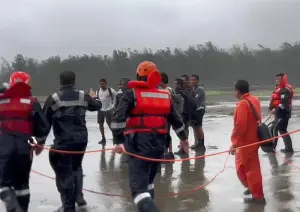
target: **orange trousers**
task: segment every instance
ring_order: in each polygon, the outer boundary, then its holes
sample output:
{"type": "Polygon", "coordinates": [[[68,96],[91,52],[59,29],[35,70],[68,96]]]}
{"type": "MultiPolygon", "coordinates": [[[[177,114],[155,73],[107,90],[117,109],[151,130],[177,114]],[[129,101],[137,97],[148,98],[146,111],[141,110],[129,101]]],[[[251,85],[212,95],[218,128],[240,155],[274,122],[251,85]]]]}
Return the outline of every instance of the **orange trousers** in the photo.
{"type": "Polygon", "coordinates": [[[258,149],[259,148],[255,147],[254,148],[250,147],[251,148],[242,149],[237,151],[235,160],[236,164],[236,167],[237,175],[239,179],[244,186],[249,189],[251,193],[253,198],[260,199],[264,197],[262,182],[262,176],[260,167],[260,163],[258,153],[258,149]]]}

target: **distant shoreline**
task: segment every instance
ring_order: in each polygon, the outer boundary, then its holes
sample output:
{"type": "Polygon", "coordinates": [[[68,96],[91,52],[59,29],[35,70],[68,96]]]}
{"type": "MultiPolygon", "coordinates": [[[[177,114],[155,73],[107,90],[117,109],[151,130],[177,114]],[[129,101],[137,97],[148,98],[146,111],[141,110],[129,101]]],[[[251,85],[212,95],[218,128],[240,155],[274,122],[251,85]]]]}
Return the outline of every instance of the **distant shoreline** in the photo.
{"type": "MultiPolygon", "coordinates": [[[[217,105],[221,102],[236,102],[237,100],[234,96],[233,92],[223,91],[207,91],[207,94],[206,99],[207,105],[217,105]]],[[[273,92],[270,91],[256,91],[252,92],[252,94],[258,97],[262,101],[269,101],[270,97],[269,95],[273,92]]],[[[37,96],[38,100],[42,103],[44,103],[47,97],[48,96],[37,96]]],[[[295,95],[293,99],[296,100],[300,100],[300,95],[295,95]]],[[[296,93],[300,93],[300,92],[296,92],[296,93]]]]}

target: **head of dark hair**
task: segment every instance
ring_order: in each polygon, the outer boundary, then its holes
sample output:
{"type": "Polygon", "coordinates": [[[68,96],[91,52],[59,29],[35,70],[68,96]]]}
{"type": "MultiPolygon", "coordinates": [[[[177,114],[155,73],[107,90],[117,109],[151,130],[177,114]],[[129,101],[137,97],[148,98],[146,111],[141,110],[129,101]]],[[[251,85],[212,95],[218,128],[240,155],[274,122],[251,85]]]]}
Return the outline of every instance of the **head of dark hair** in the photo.
{"type": "Polygon", "coordinates": [[[195,74],[191,75],[191,77],[195,78],[198,82],[199,80],[199,76],[195,74]]]}
{"type": "Polygon", "coordinates": [[[125,77],[121,79],[120,82],[122,81],[123,82],[129,82],[131,80],[129,78],[125,77]]]}
{"type": "Polygon", "coordinates": [[[106,84],[107,84],[107,83],[106,79],[102,78],[99,80],[99,83],[102,82],[106,84]]]}
{"type": "Polygon", "coordinates": [[[121,78],[120,83],[121,85],[122,82],[127,83],[131,80],[128,78],[121,78]]]}
{"type": "Polygon", "coordinates": [[[286,74],[281,73],[279,73],[275,75],[277,76],[275,77],[282,77],[286,74]]]}
{"type": "Polygon", "coordinates": [[[168,76],[165,72],[161,72],[161,76],[162,80],[161,80],[164,84],[168,84],[168,76]]]}
{"type": "Polygon", "coordinates": [[[66,70],[68,71],[63,71],[60,75],[60,84],[63,85],[73,85],[75,84],[76,76],[74,72],[70,70],[66,70]]]}
{"type": "Polygon", "coordinates": [[[235,84],[235,90],[239,91],[242,95],[249,92],[249,83],[245,80],[238,80],[235,84]]]}
{"type": "Polygon", "coordinates": [[[182,79],[180,78],[175,79],[175,81],[181,86],[183,86],[183,82],[184,83],[182,79]]]}
{"type": "Polygon", "coordinates": [[[189,76],[187,74],[183,74],[182,76],[181,74],[181,78],[183,78],[188,81],[189,80],[189,76]]]}

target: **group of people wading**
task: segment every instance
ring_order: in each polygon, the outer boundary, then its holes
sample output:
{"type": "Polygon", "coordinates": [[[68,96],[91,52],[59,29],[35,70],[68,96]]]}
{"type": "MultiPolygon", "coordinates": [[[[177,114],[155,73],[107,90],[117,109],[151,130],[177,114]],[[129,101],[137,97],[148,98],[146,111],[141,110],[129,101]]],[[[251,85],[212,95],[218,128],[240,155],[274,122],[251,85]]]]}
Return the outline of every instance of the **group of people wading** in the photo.
{"type": "MultiPolygon", "coordinates": [[[[61,198],[62,206],[56,211],[74,212],[76,204],[80,207],[87,204],[82,192],[83,177],[82,168],[82,162],[84,154],[63,154],[58,151],[86,151],[88,136],[85,117],[87,111],[98,111],[98,121],[102,138],[99,143],[105,147],[106,141],[103,124],[105,118],[112,132],[115,152],[122,153],[127,152],[144,157],[158,159],[166,158],[170,159],[174,158],[170,129],[171,125],[180,140],[179,150],[176,154],[189,154],[189,144],[188,140],[189,126],[194,129],[195,144],[190,147],[194,152],[204,154],[205,150],[202,122],[205,111],[205,93],[203,86],[199,84],[199,75],[193,75],[189,77],[184,75],[174,80],[174,89],[168,87],[168,76],[164,73],[160,73],[156,65],[149,61],[144,61],[138,65],[136,72],[137,80],[121,79],[120,90],[116,92],[108,87],[105,79],[100,79],[100,88],[96,93],[91,89],[89,94],[75,88],[75,74],[71,71],[65,71],[60,74],[60,80],[61,88],[46,99],[43,109],[36,98],[32,96],[30,84],[30,76],[24,72],[15,72],[11,75],[8,87],[1,89],[0,100],[0,196],[8,212],[28,212],[30,199],[29,184],[29,176],[33,159],[32,150],[37,156],[41,153],[52,126],[54,137],[54,141],[49,154],[49,160],[56,176],[56,185],[61,198]],[[108,96],[108,101],[104,100],[108,96]]],[[[259,99],[249,94],[249,84],[244,80],[238,80],[235,85],[235,95],[240,100],[234,113],[234,127],[231,138],[232,142],[231,152],[234,153],[236,148],[248,144],[254,143],[259,141],[257,134],[257,121],[251,112],[250,106],[252,103],[260,118],[261,111],[259,99]]],[[[127,160],[129,171],[129,184],[132,198],[139,212],[155,212],[159,211],[154,201],[154,180],[160,163],[143,160],[130,155],[127,160]]],[[[265,203],[262,187],[262,183],[258,153],[258,146],[236,151],[236,166],[239,179],[247,189],[246,194],[252,194],[251,198],[244,199],[248,203],[265,203]]],[[[280,73],[276,78],[276,87],[272,96],[270,110],[275,116],[274,132],[286,133],[289,119],[291,115],[291,105],[293,90],[287,83],[286,75],[280,73]]],[[[282,152],[289,153],[293,152],[290,136],[285,136],[284,140],[285,148],[282,152]]],[[[278,142],[274,142],[275,149],[278,142]]]]}

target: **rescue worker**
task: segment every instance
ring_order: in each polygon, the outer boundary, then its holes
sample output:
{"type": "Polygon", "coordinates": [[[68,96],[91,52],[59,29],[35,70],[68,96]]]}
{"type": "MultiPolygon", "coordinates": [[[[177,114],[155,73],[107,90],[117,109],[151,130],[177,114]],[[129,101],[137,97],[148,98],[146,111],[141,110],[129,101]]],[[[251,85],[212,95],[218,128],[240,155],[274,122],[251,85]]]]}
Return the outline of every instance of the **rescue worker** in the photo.
{"type": "MultiPolygon", "coordinates": [[[[111,127],[116,145],[114,150],[119,153],[125,152],[125,146],[127,151],[141,156],[162,159],[167,141],[168,127],[170,123],[177,134],[183,145],[188,143],[184,129],[184,125],[182,119],[171,103],[171,98],[168,92],[157,89],[161,79],[160,74],[155,64],[148,61],[144,61],[137,66],[137,81],[129,81],[129,89],[125,92],[123,97],[113,116],[111,127]],[[125,134],[127,138],[125,141],[125,134]]],[[[157,212],[158,210],[154,202],[154,179],[156,175],[158,166],[161,163],[142,160],[135,157],[130,157],[128,162],[129,170],[129,183],[133,200],[137,207],[139,212],[157,212]]]]}
{"type": "MultiPolygon", "coordinates": [[[[58,150],[77,151],[85,151],[87,146],[88,139],[88,135],[85,118],[86,114],[86,110],[93,111],[97,111],[101,109],[101,102],[96,100],[83,91],[75,89],[75,75],[73,71],[65,71],[60,74],[60,82],[61,86],[60,90],[49,96],[46,101],[43,110],[49,123],[53,126],[54,142],[52,149],[58,150]]],[[[63,154],[50,151],[49,156],[50,163],[56,175],[56,185],[61,197],[62,207],[57,211],[71,212],[75,212],[75,201],[79,207],[86,205],[82,192],[82,186],[83,176],[81,167],[84,154],[63,154]]]]}
{"type": "Polygon", "coordinates": [[[205,152],[206,148],[204,142],[204,134],[202,126],[203,119],[204,113],[205,115],[206,99],[206,95],[205,91],[203,87],[204,86],[199,83],[199,76],[197,75],[192,75],[190,78],[190,82],[193,87],[194,93],[194,97],[196,104],[196,109],[192,111],[191,124],[193,128],[195,140],[195,144],[190,148],[198,152],[205,152]]]}
{"type": "MultiPolygon", "coordinates": [[[[247,81],[243,80],[238,80],[235,85],[235,94],[236,98],[240,100],[237,105],[234,114],[234,128],[232,132],[231,139],[232,144],[231,149],[233,150],[236,148],[255,143],[259,142],[257,126],[258,126],[256,118],[251,109],[250,104],[247,100],[249,100],[255,109],[259,117],[261,117],[261,108],[259,99],[249,93],[249,85],[247,81]]],[[[255,203],[264,204],[265,202],[262,183],[262,176],[260,166],[259,156],[258,155],[259,145],[249,147],[236,150],[236,169],[238,178],[241,182],[247,189],[244,193],[246,195],[250,194],[253,196],[250,198],[244,198],[244,203],[255,203]]],[[[231,152],[233,155],[234,151],[231,152]]]]}
{"type": "Polygon", "coordinates": [[[49,131],[49,125],[44,115],[40,104],[35,97],[32,96],[31,92],[31,88],[29,84],[30,78],[28,74],[24,72],[19,71],[11,74],[9,82],[9,87],[0,94],[0,115],[1,119],[0,130],[0,198],[3,201],[8,212],[27,212],[28,210],[30,200],[29,181],[29,177],[32,163],[31,146],[28,142],[33,135],[41,146],[33,146],[34,149],[37,155],[41,153],[47,134],[49,131]]]}
{"type": "MultiPolygon", "coordinates": [[[[275,117],[274,123],[272,130],[274,134],[274,136],[278,136],[278,130],[280,134],[285,134],[287,133],[288,123],[291,116],[292,102],[293,94],[294,94],[292,86],[288,84],[287,76],[284,74],[280,73],[276,75],[276,77],[275,82],[276,86],[271,97],[270,106],[269,104],[269,109],[271,112],[275,117]]],[[[285,135],[287,136],[282,137],[285,147],[285,148],[281,150],[281,152],[286,153],[292,153],[294,152],[290,135],[285,135]]],[[[277,145],[278,139],[275,139],[273,143],[274,150],[276,149],[277,145]]]]}

